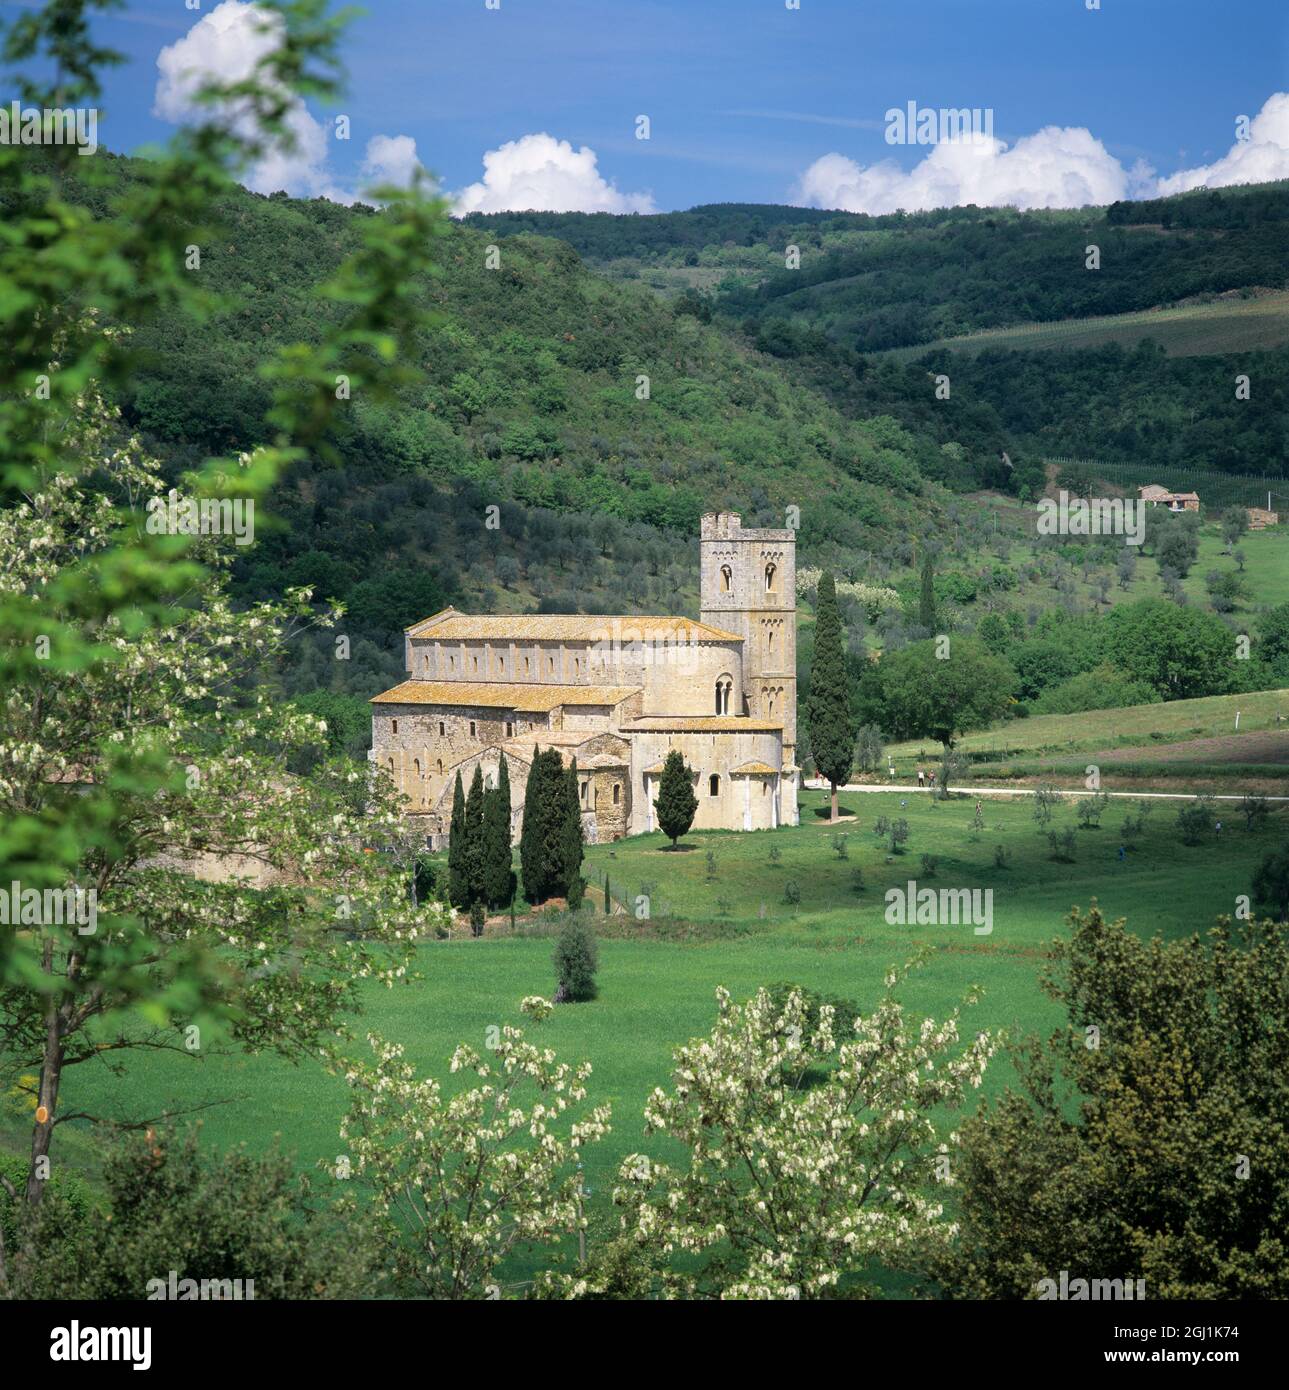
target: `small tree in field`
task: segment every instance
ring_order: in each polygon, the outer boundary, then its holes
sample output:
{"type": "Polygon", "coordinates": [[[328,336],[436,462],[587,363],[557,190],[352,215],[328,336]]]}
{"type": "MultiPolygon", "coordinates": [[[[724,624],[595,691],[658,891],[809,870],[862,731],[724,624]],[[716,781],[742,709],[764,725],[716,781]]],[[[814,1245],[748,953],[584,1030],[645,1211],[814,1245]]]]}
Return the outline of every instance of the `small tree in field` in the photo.
{"type": "Polygon", "coordinates": [[[937,1130],[931,1115],[961,1106],[968,1091],[979,1085],[994,1045],[985,1033],[959,1050],[957,1012],[941,1023],[908,1020],[893,993],[900,975],[886,975],[887,992],[870,1015],[856,1018],[849,1037],[834,1033],[834,1006],[822,1003],[812,1023],[809,1002],[797,988],[778,1004],[765,988],[745,1004],[736,1004],[724,988],[717,991],[718,1018],[711,1034],[677,1049],[674,1089],[655,1089],[646,1106],[646,1134],[662,1134],[688,1151],[679,1164],[631,1154],[621,1165],[614,1201],[626,1209],[628,1233],[646,1259],[656,1249],[684,1255],[684,1270],[672,1276],[680,1296],[777,1299],[818,1296],[848,1274],[861,1279],[870,1263],[896,1262],[911,1249],[944,1248],[953,1236],[936,1183],[951,1181],[949,1158],[957,1137],[937,1130]],[[809,1072],[823,1078],[810,1087],[797,1087],[794,1080],[809,1072]]]}
{"type": "Polygon", "coordinates": [[[1289,921],[1289,848],[1281,848],[1265,856],[1253,878],[1251,896],[1254,904],[1258,910],[1277,922],[1289,921]]]}
{"type": "Polygon", "coordinates": [[[555,949],[554,960],[557,982],[556,1002],[580,1002],[593,1000],[598,993],[595,977],[598,966],[598,952],[595,939],[586,923],[581,918],[574,918],[566,923],[562,929],[555,949]]]}
{"type": "Polygon", "coordinates": [[[693,774],[679,751],[674,749],[667,754],[660,780],[659,794],[654,803],[660,828],[671,841],[671,848],[675,850],[678,841],[691,827],[699,803],[693,789],[693,774]]]}
{"type": "Polygon", "coordinates": [[[806,731],[811,756],[820,774],[830,785],[830,820],[838,820],[838,788],[850,775],[854,753],[854,731],[851,718],[849,681],[845,659],[844,642],[833,576],[825,571],[819,582],[816,610],[815,648],[806,711],[806,731]]]}
{"type": "Polygon", "coordinates": [[[1064,803],[1065,797],[1057,788],[1045,783],[1035,789],[1033,801],[1034,817],[1038,824],[1040,833],[1046,833],[1056,808],[1064,803]]]}

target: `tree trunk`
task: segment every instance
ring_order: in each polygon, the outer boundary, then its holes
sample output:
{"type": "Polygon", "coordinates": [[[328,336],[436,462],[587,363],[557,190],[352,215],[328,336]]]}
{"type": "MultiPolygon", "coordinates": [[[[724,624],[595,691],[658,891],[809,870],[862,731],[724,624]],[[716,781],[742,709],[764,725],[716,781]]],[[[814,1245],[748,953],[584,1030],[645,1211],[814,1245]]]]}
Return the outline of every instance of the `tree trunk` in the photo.
{"type": "Polygon", "coordinates": [[[38,1112],[42,1106],[46,1114],[43,1122],[37,1118],[32,1140],[31,1160],[26,1191],[26,1203],[33,1208],[40,1204],[45,1181],[37,1176],[38,1161],[48,1155],[52,1135],[63,1060],[63,1048],[58,1007],[51,1001],[47,1012],[46,1033],[38,1093],[38,1112]]]}
{"type": "Polygon", "coordinates": [[[831,782],[830,785],[831,790],[830,795],[830,823],[835,823],[838,819],[838,787],[836,782],[831,782]]]}

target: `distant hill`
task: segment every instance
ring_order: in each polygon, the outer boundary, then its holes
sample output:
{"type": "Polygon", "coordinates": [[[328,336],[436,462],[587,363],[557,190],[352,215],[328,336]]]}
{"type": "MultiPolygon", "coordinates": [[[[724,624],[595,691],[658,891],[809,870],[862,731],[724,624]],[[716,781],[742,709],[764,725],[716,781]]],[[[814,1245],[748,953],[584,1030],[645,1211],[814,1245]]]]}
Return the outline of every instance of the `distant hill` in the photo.
{"type": "Polygon", "coordinates": [[[960,490],[986,486],[1033,492],[1040,482],[1033,461],[1045,454],[1133,459],[1155,467],[1206,469],[1277,477],[1287,472],[1284,385],[1289,372],[1289,184],[1277,183],[1066,211],[960,208],[876,217],[779,206],[715,205],[651,218],[569,214],[499,214],[470,220],[496,233],[518,226],[560,236],[613,279],[637,279],[730,327],[848,415],[887,415],[940,449],[922,472],[960,490]],[[1248,409],[1238,408],[1231,385],[1237,371],[1258,381],[1248,409]],[[932,374],[946,374],[953,386],[948,400],[933,395],[932,374]],[[1087,247],[1099,248],[1100,269],[1086,269],[1087,247]],[[799,269],[784,265],[791,245],[800,251],[799,269]]]}

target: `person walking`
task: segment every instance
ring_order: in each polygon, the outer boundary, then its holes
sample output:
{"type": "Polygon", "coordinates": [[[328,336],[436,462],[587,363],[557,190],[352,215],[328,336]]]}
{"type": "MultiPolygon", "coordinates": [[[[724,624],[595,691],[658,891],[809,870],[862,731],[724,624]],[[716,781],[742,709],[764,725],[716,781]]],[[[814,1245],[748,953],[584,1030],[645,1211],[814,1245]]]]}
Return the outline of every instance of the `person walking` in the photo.
{"type": "Polygon", "coordinates": [[[923,768],[919,765],[917,768],[917,783],[920,789],[924,786],[925,773],[923,768]]]}

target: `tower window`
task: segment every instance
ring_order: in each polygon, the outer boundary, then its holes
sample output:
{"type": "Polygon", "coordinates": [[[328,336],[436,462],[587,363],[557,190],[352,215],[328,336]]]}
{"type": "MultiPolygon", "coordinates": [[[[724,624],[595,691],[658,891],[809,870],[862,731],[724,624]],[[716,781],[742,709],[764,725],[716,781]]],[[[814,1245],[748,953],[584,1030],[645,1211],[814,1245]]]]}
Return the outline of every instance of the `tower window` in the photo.
{"type": "Polygon", "coordinates": [[[720,792],[720,778],[718,774],[711,774],[709,778],[709,795],[713,797],[719,796],[720,792]]]}
{"type": "Polygon", "coordinates": [[[777,575],[776,567],[772,562],[766,565],[765,574],[765,592],[770,593],[775,592],[776,573],[777,575]]]}
{"type": "Polygon", "coordinates": [[[437,760],[437,773],[441,776],[443,772],[443,763],[441,758],[437,760]]]}
{"type": "Polygon", "coordinates": [[[726,593],[731,592],[732,586],[732,571],[730,565],[722,565],[720,572],[720,586],[721,592],[726,593]]]}

